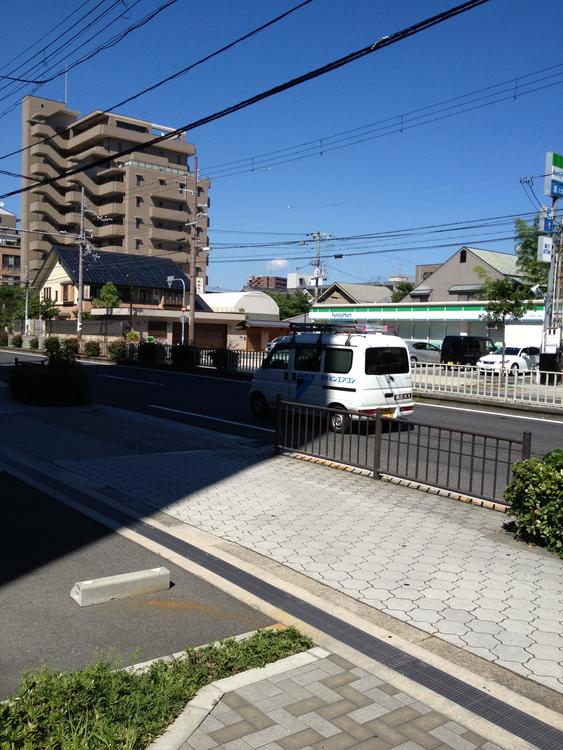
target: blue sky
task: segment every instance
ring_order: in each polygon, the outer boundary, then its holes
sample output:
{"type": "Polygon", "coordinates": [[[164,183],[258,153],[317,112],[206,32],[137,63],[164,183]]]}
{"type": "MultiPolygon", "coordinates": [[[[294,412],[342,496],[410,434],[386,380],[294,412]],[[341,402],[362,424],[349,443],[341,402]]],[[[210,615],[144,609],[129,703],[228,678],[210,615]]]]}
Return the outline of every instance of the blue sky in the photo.
{"type": "MultiPolygon", "coordinates": [[[[555,76],[537,85],[558,84],[524,96],[526,74],[563,63],[555,31],[563,25],[563,2],[555,0],[493,0],[482,7],[304,85],[190,133],[187,137],[197,145],[202,175],[215,173],[211,191],[210,288],[239,289],[249,275],[272,272],[271,258],[278,259],[277,274],[307,265],[308,249],[297,246],[224,249],[224,243],[250,244],[305,239],[308,232],[322,231],[339,237],[533,211],[518,178],[543,173],[546,150],[563,151],[561,126],[563,67],[536,76],[555,76]],[[510,100],[336,150],[247,173],[236,166],[234,176],[219,178],[216,166],[312,141],[320,139],[518,77],[510,100]],[[246,256],[259,260],[225,263],[246,256]]],[[[300,74],[456,4],[456,0],[316,0],[277,25],[183,77],[126,106],[122,112],[177,127],[300,74]]],[[[184,66],[296,4],[297,0],[208,0],[204,3],[180,0],[143,29],[69,74],[69,106],[83,113],[108,106],[184,66]]],[[[330,280],[361,281],[399,273],[412,274],[416,263],[441,261],[455,249],[432,246],[458,240],[447,234],[396,241],[392,251],[347,257],[348,252],[386,250],[390,242],[324,242],[330,280]]],[[[66,0],[51,4],[30,0],[3,7],[4,36],[1,54],[4,64],[80,4],[66,0]]],[[[491,249],[514,250],[512,240],[492,243],[485,240],[511,235],[510,226],[461,232],[458,239],[491,249]]],[[[20,107],[0,120],[1,154],[21,146],[20,107]]],[[[140,0],[126,18],[112,28],[112,34],[159,5],[161,0],[140,0]]],[[[43,87],[37,94],[57,99],[64,98],[63,78],[43,87]]],[[[20,157],[0,160],[0,169],[21,172],[20,157]]],[[[0,176],[1,193],[18,187],[18,180],[0,176]]],[[[7,209],[20,212],[17,196],[4,202],[7,209]]],[[[542,201],[544,181],[539,177],[533,186],[542,201]]]]}

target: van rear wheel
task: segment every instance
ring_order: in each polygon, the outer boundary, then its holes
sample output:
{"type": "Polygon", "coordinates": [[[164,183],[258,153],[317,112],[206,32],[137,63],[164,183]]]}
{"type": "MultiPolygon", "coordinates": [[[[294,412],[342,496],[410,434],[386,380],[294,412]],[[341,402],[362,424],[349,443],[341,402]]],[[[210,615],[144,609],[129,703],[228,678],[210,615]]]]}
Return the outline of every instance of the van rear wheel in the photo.
{"type": "Polygon", "coordinates": [[[330,414],[329,425],[331,431],[340,434],[344,434],[349,432],[351,424],[351,420],[344,407],[339,404],[331,405],[331,408],[344,410],[341,412],[335,412],[330,414]]]}
{"type": "Polygon", "coordinates": [[[258,418],[263,418],[268,414],[269,408],[267,402],[265,398],[262,393],[257,392],[253,392],[250,397],[250,408],[253,415],[258,418]]]}

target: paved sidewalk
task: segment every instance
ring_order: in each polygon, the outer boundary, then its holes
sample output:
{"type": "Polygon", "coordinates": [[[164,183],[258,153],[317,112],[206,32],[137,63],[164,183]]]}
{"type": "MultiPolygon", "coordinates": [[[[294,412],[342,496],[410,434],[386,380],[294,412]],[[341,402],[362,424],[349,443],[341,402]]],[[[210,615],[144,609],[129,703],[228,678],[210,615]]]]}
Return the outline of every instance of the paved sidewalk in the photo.
{"type": "Polygon", "coordinates": [[[0,440],[54,462],[101,486],[111,487],[191,525],[255,551],[413,626],[563,693],[563,561],[548,552],[516,542],[502,530],[505,515],[426,494],[419,491],[282,457],[271,457],[252,442],[184,426],[180,435],[178,425],[115,413],[105,409],[81,412],[26,410],[19,413],[12,406],[14,418],[0,421],[0,440]]]}
{"type": "Polygon", "coordinates": [[[372,674],[337,655],[328,653],[325,658],[226,693],[187,741],[182,746],[181,750],[208,750],[223,748],[227,750],[299,750],[305,748],[315,750],[392,750],[450,749],[455,750],[500,750],[499,746],[419,702],[372,674]]]}

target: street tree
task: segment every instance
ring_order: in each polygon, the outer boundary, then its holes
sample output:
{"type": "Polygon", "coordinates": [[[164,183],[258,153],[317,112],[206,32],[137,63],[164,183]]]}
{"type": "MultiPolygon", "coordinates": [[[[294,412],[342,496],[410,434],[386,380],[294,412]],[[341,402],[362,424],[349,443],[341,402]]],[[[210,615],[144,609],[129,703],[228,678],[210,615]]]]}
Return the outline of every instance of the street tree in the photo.
{"type": "Polygon", "coordinates": [[[111,282],[107,282],[100,291],[99,297],[92,298],[92,303],[93,307],[110,309],[119,307],[120,303],[120,298],[116,286],[111,282]]]}
{"type": "Polygon", "coordinates": [[[297,290],[289,295],[273,292],[265,292],[274,299],[280,310],[280,319],[282,320],[306,313],[310,307],[309,297],[300,290],[297,290]]]}
{"type": "Polygon", "coordinates": [[[391,302],[397,303],[402,301],[405,297],[409,295],[414,288],[414,284],[408,281],[402,281],[397,284],[394,289],[391,296],[391,302]]]}
{"type": "Polygon", "coordinates": [[[501,373],[505,368],[505,356],[504,351],[506,343],[506,335],[505,328],[507,322],[521,320],[529,309],[534,308],[534,302],[530,300],[530,289],[528,285],[519,283],[512,279],[505,277],[494,279],[488,276],[485,270],[481,267],[476,267],[475,271],[483,283],[483,296],[486,301],[484,314],[480,316],[486,323],[488,327],[501,326],[502,348],[501,373]]]}
{"type": "Polygon", "coordinates": [[[517,245],[516,244],[517,266],[518,272],[522,275],[525,282],[531,287],[537,285],[541,287],[547,287],[549,264],[538,261],[537,254],[539,231],[539,216],[536,215],[533,221],[529,223],[522,219],[516,219],[515,226],[517,245]]]}

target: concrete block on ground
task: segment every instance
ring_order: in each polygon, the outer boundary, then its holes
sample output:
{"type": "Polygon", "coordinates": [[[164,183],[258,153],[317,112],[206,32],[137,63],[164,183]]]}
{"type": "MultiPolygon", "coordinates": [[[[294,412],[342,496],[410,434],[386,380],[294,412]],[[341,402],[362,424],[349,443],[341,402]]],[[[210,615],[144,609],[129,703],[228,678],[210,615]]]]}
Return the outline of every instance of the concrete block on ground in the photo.
{"type": "Polygon", "coordinates": [[[165,566],[95,579],[76,582],[71,590],[70,595],[80,606],[88,606],[122,598],[167,590],[170,588],[170,572],[165,566]]]}

